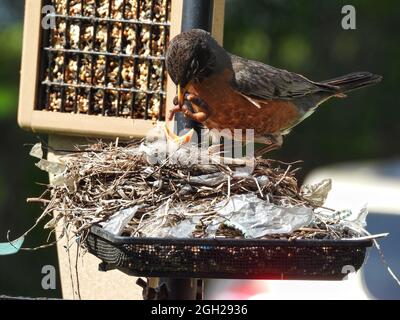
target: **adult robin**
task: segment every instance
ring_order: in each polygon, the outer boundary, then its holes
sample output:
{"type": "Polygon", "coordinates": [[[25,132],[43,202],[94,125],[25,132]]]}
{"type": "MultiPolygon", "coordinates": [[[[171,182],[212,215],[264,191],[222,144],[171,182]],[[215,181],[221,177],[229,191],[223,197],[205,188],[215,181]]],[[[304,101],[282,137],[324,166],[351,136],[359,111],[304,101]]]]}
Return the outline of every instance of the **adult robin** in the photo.
{"type": "MultiPolygon", "coordinates": [[[[229,53],[216,42],[207,31],[195,29],[177,35],[170,41],[166,56],[166,63],[168,72],[172,80],[177,85],[177,96],[174,100],[174,107],[168,116],[171,121],[176,112],[183,112],[185,116],[203,124],[209,129],[216,129],[222,132],[234,133],[234,129],[254,129],[255,142],[266,144],[256,154],[262,154],[280,147],[283,141],[282,136],[288,134],[290,130],[313,113],[320,104],[332,97],[345,97],[346,92],[380,82],[383,77],[367,72],[356,72],[333,79],[320,82],[312,81],[301,75],[273,67],[263,63],[246,59],[229,53]],[[187,107],[189,102],[193,108],[187,107]]],[[[245,135],[239,136],[235,135],[235,139],[246,140],[245,135]]]]}

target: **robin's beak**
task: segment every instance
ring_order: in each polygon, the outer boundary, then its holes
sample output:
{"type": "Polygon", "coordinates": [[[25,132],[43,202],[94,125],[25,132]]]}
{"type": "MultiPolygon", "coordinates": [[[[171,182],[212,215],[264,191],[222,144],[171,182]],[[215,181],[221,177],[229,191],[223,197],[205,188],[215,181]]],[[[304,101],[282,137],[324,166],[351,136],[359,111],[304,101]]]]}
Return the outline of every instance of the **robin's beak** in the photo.
{"type": "Polygon", "coordinates": [[[179,83],[177,87],[178,93],[178,103],[179,107],[182,107],[184,103],[184,100],[186,92],[186,88],[181,86],[179,83]]]}

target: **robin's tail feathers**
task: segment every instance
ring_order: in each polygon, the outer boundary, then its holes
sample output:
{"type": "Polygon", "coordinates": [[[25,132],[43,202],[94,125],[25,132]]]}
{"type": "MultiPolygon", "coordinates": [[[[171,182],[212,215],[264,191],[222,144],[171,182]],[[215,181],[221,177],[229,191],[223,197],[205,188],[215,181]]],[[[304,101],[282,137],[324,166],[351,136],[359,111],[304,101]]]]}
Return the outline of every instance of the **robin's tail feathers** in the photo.
{"type": "Polygon", "coordinates": [[[382,76],[374,74],[367,72],[357,72],[349,74],[340,77],[328,80],[321,82],[321,84],[330,86],[334,87],[337,91],[337,93],[343,93],[354,90],[359,88],[378,83],[382,80],[382,76]]]}

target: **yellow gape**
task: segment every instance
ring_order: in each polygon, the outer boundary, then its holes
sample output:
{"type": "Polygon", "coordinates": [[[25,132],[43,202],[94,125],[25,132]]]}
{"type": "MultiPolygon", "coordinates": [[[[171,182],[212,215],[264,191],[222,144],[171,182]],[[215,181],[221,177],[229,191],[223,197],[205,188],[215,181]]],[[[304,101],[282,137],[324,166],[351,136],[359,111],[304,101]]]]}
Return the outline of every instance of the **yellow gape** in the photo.
{"type": "Polygon", "coordinates": [[[165,130],[165,135],[168,141],[172,141],[173,142],[179,146],[189,143],[191,141],[194,131],[192,128],[189,132],[182,136],[179,136],[177,135],[169,129],[167,125],[166,124],[164,128],[165,130]]]}

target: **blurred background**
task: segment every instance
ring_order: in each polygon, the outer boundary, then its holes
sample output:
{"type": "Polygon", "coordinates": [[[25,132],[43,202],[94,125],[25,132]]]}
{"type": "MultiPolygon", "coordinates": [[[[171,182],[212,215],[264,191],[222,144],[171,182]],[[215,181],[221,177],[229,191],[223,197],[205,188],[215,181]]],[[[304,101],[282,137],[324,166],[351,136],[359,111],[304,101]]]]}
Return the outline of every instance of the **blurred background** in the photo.
{"type": "MultiPolygon", "coordinates": [[[[370,71],[384,76],[384,81],[379,85],[351,93],[347,99],[333,99],[321,106],[319,110],[294,130],[286,139],[283,148],[271,156],[287,161],[305,160],[300,178],[304,179],[313,169],[343,162],[390,161],[400,156],[399,144],[400,132],[400,111],[398,85],[400,74],[400,59],[399,22],[400,2],[395,0],[379,2],[372,0],[323,1],[315,0],[226,0],[225,48],[233,53],[302,74],[314,80],[324,80],[355,71],[370,71]],[[357,16],[357,30],[343,30],[341,26],[341,8],[347,4],[355,5],[357,16]]],[[[11,238],[17,237],[32,225],[41,212],[41,207],[26,204],[25,198],[39,195],[44,188],[37,183],[46,183],[47,177],[34,166],[34,160],[29,157],[29,145],[37,141],[37,137],[18,128],[16,120],[22,38],[23,0],[1,0],[0,5],[0,147],[0,242],[5,242],[7,231],[11,229],[11,238]]],[[[55,248],[32,252],[26,251],[14,256],[0,257],[0,294],[32,296],[60,297],[60,290],[44,292],[40,284],[42,266],[46,264],[57,265],[55,248]]],[[[41,245],[47,238],[47,233],[38,230],[26,240],[25,246],[41,245]]],[[[388,174],[399,183],[399,166],[388,174]]],[[[397,219],[394,225],[400,227],[397,219]]]]}

